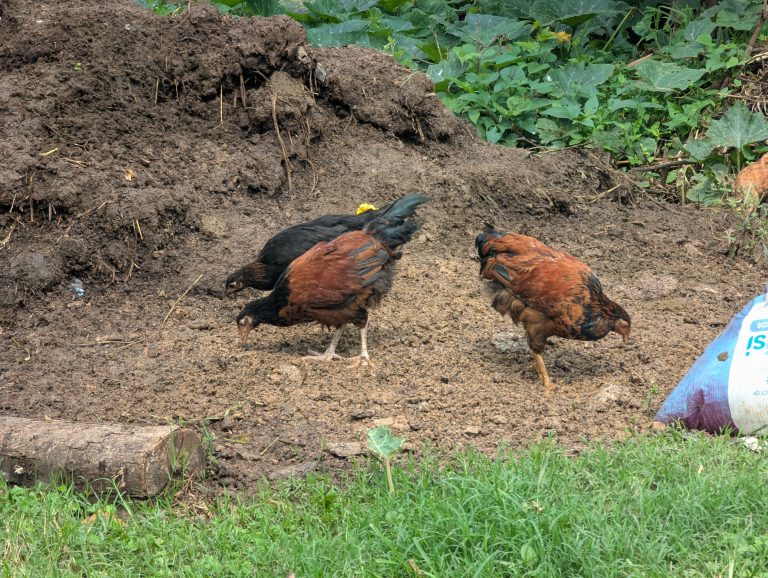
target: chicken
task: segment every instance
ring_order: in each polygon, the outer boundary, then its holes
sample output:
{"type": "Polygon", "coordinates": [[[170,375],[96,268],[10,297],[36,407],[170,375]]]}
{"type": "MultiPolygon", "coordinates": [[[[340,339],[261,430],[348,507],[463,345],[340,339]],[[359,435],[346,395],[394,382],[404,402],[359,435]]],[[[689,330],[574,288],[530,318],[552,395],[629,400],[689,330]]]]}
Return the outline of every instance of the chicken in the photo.
{"type": "Polygon", "coordinates": [[[277,281],[273,290],[267,297],[249,302],[238,315],[237,322],[241,339],[245,341],[249,333],[261,323],[283,326],[314,322],[336,329],[325,353],[310,352],[309,358],[324,361],[340,358],[335,352],[345,325],[351,323],[360,329],[361,353],[355,359],[365,364],[369,362],[367,343],[368,309],[376,305],[389,289],[392,281],[394,263],[402,255],[396,250],[410,240],[419,226],[411,217],[416,207],[428,199],[421,195],[409,195],[398,200],[375,214],[362,230],[347,232],[330,241],[321,241],[290,264],[277,281]]]}
{"type": "Polygon", "coordinates": [[[535,367],[548,395],[551,391],[552,383],[545,367],[542,354],[548,338],[554,336],[570,339],[591,341],[600,339],[612,331],[621,335],[626,343],[630,335],[631,321],[626,311],[604,294],[601,282],[588,266],[570,254],[552,249],[535,238],[519,234],[494,230],[493,226],[486,224],[485,230],[476,237],[476,245],[481,262],[481,276],[489,280],[493,293],[492,307],[502,315],[509,314],[515,323],[522,323],[534,358],[535,367]]]}
{"type": "MultiPolygon", "coordinates": [[[[375,217],[390,208],[392,204],[387,205],[377,211],[373,205],[364,204],[359,207],[357,215],[326,215],[310,221],[292,226],[278,233],[267,241],[254,260],[233,272],[226,278],[224,295],[230,295],[248,287],[264,291],[273,289],[279,277],[291,262],[321,241],[330,241],[347,232],[362,229],[375,217]]],[[[416,203],[407,210],[411,211],[403,216],[411,216],[413,209],[420,203],[416,203]]]]}

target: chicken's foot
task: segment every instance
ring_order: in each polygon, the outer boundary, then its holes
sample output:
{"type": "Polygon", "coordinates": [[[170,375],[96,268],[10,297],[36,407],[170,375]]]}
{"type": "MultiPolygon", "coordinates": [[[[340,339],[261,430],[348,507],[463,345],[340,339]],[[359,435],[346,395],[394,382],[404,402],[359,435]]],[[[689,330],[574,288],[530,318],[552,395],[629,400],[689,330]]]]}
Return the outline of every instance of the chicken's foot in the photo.
{"type": "Polygon", "coordinates": [[[553,388],[553,384],[549,376],[546,368],[544,362],[542,355],[539,353],[533,352],[534,362],[535,368],[540,377],[545,388],[545,395],[550,397],[553,388]]]}
{"type": "Polygon", "coordinates": [[[336,348],[343,332],[345,326],[341,326],[335,330],[330,343],[328,347],[324,353],[320,353],[311,349],[308,355],[302,358],[315,361],[330,361],[334,359],[341,359],[343,358],[334,352],[336,348]]]}
{"type": "Polygon", "coordinates": [[[359,356],[348,358],[349,360],[353,361],[353,365],[361,365],[368,366],[373,364],[370,360],[370,358],[367,347],[367,337],[368,323],[364,327],[360,329],[361,347],[361,352],[359,356]]]}

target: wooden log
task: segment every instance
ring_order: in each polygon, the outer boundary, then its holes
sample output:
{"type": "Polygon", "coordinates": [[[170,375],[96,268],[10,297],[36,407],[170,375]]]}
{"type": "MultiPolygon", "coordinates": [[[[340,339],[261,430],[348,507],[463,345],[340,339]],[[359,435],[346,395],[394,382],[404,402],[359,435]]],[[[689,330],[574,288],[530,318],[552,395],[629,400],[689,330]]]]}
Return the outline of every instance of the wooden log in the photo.
{"type": "Polygon", "coordinates": [[[0,473],[6,481],[13,484],[28,485],[38,480],[48,481],[62,475],[72,478],[76,485],[81,487],[87,482],[97,493],[115,488],[134,497],[150,497],[162,491],[175,474],[182,472],[193,472],[204,467],[205,455],[200,436],[196,432],[176,426],[139,426],[115,424],[99,424],[63,421],[46,421],[0,416],[0,473]]]}

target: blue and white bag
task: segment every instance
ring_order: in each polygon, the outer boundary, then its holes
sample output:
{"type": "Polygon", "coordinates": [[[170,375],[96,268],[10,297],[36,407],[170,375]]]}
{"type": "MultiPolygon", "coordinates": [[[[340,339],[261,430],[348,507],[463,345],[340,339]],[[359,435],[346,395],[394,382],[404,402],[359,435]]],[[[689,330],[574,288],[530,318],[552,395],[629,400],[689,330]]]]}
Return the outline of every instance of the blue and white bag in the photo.
{"type": "Polygon", "coordinates": [[[753,299],[739,314],[735,315],[725,329],[703,352],[669,396],[657,414],[655,420],[665,424],[681,422],[690,429],[700,429],[715,433],[727,427],[742,433],[754,433],[768,427],[768,292],[753,299]]]}

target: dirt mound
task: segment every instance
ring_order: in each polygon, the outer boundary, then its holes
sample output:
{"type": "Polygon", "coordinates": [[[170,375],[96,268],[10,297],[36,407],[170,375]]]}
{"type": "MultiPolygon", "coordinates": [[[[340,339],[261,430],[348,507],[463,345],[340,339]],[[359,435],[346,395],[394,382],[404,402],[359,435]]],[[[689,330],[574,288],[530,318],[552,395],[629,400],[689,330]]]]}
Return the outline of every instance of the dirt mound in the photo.
{"type": "MultiPolygon", "coordinates": [[[[470,126],[444,110],[426,76],[404,69],[386,55],[357,47],[319,49],[308,46],[303,29],[287,17],[231,19],[204,5],[173,18],[160,18],[128,1],[108,4],[14,0],[0,5],[0,227],[0,413],[20,416],[151,423],[212,421],[221,484],[241,487],[267,475],[276,477],[343,460],[328,450],[363,441],[366,429],[381,422],[408,436],[415,450],[426,440],[444,449],[471,443],[490,452],[500,441],[517,447],[551,431],[571,447],[597,435],[611,440],[648,423],[654,409],[706,343],[758,287],[761,275],[747,262],[724,260],[725,213],[630,200],[603,157],[584,151],[535,154],[480,143],[470,126]],[[306,349],[322,347],[328,336],[317,328],[263,329],[245,350],[237,344],[233,318],[250,296],[219,300],[226,272],[245,262],[281,227],[328,212],[351,212],[361,202],[383,203],[409,192],[426,192],[432,201],[420,211],[424,229],[407,249],[393,291],[372,315],[371,351],[376,367],[356,370],[343,364],[307,365],[298,358],[306,349]],[[519,332],[491,310],[478,281],[473,239],[481,223],[488,220],[541,238],[586,259],[633,316],[637,337],[629,347],[610,339],[594,344],[560,342],[545,355],[558,388],[552,399],[543,399],[519,332]],[[79,297],[72,276],[82,281],[85,297],[79,297]]],[[[351,330],[341,343],[341,353],[355,352],[359,343],[351,330]]]]}

